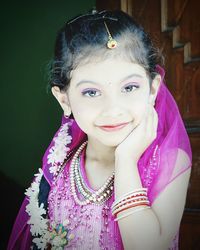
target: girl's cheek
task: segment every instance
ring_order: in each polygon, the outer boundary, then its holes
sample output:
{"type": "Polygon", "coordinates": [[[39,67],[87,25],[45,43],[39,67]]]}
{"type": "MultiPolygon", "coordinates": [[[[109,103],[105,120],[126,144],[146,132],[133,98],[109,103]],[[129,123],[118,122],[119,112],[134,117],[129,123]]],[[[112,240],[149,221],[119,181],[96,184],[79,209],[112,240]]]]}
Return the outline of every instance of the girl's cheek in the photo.
{"type": "Polygon", "coordinates": [[[132,111],[133,121],[134,119],[134,124],[136,123],[138,125],[146,115],[147,113],[148,105],[143,103],[139,103],[135,104],[135,105],[132,111]]]}

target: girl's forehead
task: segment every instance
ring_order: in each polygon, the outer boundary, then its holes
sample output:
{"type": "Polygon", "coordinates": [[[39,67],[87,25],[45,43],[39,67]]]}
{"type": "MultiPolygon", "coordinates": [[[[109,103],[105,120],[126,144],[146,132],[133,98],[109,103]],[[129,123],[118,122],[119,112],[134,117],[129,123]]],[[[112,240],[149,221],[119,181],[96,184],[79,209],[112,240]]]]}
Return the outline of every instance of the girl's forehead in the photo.
{"type": "Polygon", "coordinates": [[[72,80],[76,80],[88,76],[86,77],[101,78],[109,78],[113,79],[123,77],[127,75],[128,74],[135,74],[143,76],[141,77],[145,77],[147,76],[144,67],[143,67],[137,63],[132,62],[118,59],[108,59],[110,60],[106,60],[97,62],[93,61],[85,64],[81,64],[76,67],[71,73],[72,80]]]}

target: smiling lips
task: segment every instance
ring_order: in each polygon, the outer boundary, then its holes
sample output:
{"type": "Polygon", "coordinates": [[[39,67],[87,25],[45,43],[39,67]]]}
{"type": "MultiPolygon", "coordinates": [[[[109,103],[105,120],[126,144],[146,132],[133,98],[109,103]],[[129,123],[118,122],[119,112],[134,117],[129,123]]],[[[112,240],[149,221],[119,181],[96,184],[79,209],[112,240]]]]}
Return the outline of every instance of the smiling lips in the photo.
{"type": "Polygon", "coordinates": [[[115,125],[109,125],[99,126],[99,128],[105,131],[110,132],[116,131],[121,129],[125,127],[129,122],[125,123],[123,123],[115,125]]]}

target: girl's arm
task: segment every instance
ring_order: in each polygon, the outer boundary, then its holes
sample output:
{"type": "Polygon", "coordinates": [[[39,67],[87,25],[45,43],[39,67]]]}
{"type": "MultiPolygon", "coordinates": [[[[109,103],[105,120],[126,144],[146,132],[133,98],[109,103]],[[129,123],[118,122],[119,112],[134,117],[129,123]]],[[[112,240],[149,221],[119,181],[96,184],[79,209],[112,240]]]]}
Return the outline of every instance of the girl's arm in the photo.
{"type": "MultiPolygon", "coordinates": [[[[119,220],[118,223],[124,247],[127,250],[163,250],[168,249],[179,228],[180,223],[183,213],[186,198],[188,183],[190,175],[190,169],[188,169],[166,187],[157,198],[149,209],[139,211],[119,220]]],[[[137,168],[137,162],[133,163],[133,159],[121,156],[116,158],[115,169],[115,197],[116,199],[129,192],[135,189],[142,188],[140,177],[137,168]]],[[[188,160],[187,155],[181,150],[179,150],[178,156],[175,168],[179,168],[180,164],[185,164],[188,160]]],[[[127,211],[131,211],[132,207],[129,210],[121,212],[120,216],[127,213],[127,211]]]]}

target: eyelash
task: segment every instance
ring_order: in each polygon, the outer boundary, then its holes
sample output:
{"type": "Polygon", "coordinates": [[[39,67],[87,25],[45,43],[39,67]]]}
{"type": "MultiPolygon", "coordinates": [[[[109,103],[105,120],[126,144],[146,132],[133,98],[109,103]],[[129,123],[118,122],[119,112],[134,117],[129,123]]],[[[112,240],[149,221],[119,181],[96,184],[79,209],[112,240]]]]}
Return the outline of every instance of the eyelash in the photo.
{"type": "MultiPolygon", "coordinates": [[[[98,96],[92,96],[88,93],[94,92],[92,93],[96,92],[100,92],[96,89],[88,89],[83,91],[82,90],[82,94],[83,96],[92,97],[97,97],[101,95],[102,94],[96,95],[98,96]]],[[[136,90],[137,88],[138,90],[139,86],[135,84],[129,84],[125,86],[124,89],[128,87],[132,87],[131,90],[132,91],[128,91],[125,93],[128,93],[132,92],[134,86],[136,90]]],[[[124,90],[123,92],[125,92],[124,90]]]]}

